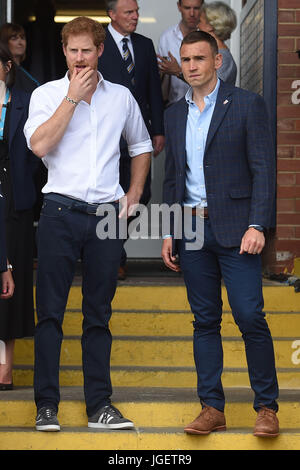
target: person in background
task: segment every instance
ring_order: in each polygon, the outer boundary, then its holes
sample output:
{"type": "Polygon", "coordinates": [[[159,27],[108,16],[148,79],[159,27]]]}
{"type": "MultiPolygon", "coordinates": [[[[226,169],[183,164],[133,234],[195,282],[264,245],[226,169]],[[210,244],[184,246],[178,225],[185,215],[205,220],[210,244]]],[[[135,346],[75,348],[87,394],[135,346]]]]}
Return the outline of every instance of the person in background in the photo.
{"type": "Polygon", "coordinates": [[[1,26],[0,31],[0,41],[7,45],[8,48],[16,65],[16,71],[15,86],[27,92],[32,92],[35,88],[39,86],[39,82],[34,78],[33,78],[29,72],[22,67],[21,63],[25,60],[27,43],[26,42],[26,37],[24,28],[20,25],[12,23],[6,23],[1,26]]]}
{"type": "Polygon", "coordinates": [[[14,86],[14,62],[5,44],[0,43],[0,101],[1,115],[0,138],[0,173],[1,191],[5,201],[5,223],[7,250],[7,256],[13,267],[16,288],[13,297],[9,299],[0,299],[0,340],[4,341],[6,346],[6,364],[0,366],[0,381],[2,388],[13,389],[13,354],[15,338],[30,337],[34,334],[33,279],[33,207],[36,200],[36,192],[34,178],[38,160],[27,147],[23,130],[27,118],[30,95],[20,90],[14,86]]]}
{"type": "MultiPolygon", "coordinates": [[[[3,196],[0,193],[0,280],[1,289],[0,294],[0,299],[8,299],[12,297],[14,290],[14,283],[11,271],[11,267],[7,259],[6,252],[5,222],[4,215],[4,208],[5,204],[3,196]]],[[[0,368],[6,364],[6,348],[5,344],[2,340],[0,343],[0,368]]],[[[0,383],[0,391],[4,391],[10,388],[6,383],[0,383]]]]}
{"type": "MultiPolygon", "coordinates": [[[[0,194],[0,264],[1,286],[0,299],[7,299],[13,296],[14,289],[14,283],[12,275],[12,267],[9,262],[7,258],[6,248],[5,225],[5,219],[4,214],[5,206],[5,202],[2,194],[0,194]]],[[[6,390],[6,384],[0,383],[0,390],[6,390]]],[[[1,362],[1,356],[0,359],[1,362]]]]}
{"type": "Polygon", "coordinates": [[[169,105],[177,101],[183,97],[188,90],[189,86],[182,78],[180,63],[180,48],[183,38],[190,32],[196,29],[200,18],[200,10],[204,0],[178,0],[177,5],[179,11],[181,15],[181,19],[179,23],[172,26],[163,32],[159,40],[158,49],[158,64],[162,77],[162,85],[164,92],[164,102],[169,105]]]}
{"type": "MultiPolygon", "coordinates": [[[[39,86],[39,83],[21,64],[25,59],[27,47],[27,42],[24,27],[14,23],[4,23],[0,29],[0,38],[7,46],[13,58],[15,65],[15,87],[16,87],[26,92],[30,93],[39,86]]],[[[42,203],[41,189],[46,184],[47,178],[47,168],[38,161],[38,167],[35,176],[35,183],[37,191],[37,198],[34,210],[34,221],[38,222],[42,203]]]]}
{"type": "Polygon", "coordinates": [[[207,32],[215,38],[217,42],[219,52],[222,56],[222,65],[218,71],[217,76],[225,82],[235,85],[237,74],[237,66],[230,51],[225,42],[230,39],[232,33],[237,25],[237,20],[236,15],[233,9],[223,2],[219,1],[215,1],[209,4],[204,4],[201,9],[200,20],[198,26],[199,30],[207,32]]]}
{"type": "MultiPolygon", "coordinates": [[[[225,82],[235,85],[237,76],[237,67],[233,57],[229,49],[225,43],[226,40],[230,39],[232,33],[237,25],[237,20],[236,15],[233,9],[223,2],[217,1],[208,4],[202,4],[200,11],[200,17],[197,29],[204,31],[212,35],[216,40],[219,51],[222,57],[222,64],[217,71],[218,78],[225,82]]],[[[161,60],[160,68],[164,73],[172,75],[172,79],[180,79],[184,83],[181,87],[187,91],[188,87],[181,70],[180,61],[171,55],[171,60],[159,56],[160,62],[161,60]]]]}

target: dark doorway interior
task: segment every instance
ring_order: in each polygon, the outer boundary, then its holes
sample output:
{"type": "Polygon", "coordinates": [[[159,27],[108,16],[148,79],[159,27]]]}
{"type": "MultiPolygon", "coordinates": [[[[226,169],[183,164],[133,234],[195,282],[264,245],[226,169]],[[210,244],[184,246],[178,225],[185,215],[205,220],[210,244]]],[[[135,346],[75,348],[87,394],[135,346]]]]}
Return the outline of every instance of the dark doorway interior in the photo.
{"type": "Polygon", "coordinates": [[[83,15],[90,16],[100,16],[105,15],[105,0],[38,0],[15,0],[13,6],[13,22],[22,25],[26,31],[27,45],[26,59],[22,65],[25,67],[40,84],[60,78],[64,75],[66,68],[64,56],[62,51],[60,34],[64,23],[54,21],[55,15],[64,16],[79,16],[83,15]]]}

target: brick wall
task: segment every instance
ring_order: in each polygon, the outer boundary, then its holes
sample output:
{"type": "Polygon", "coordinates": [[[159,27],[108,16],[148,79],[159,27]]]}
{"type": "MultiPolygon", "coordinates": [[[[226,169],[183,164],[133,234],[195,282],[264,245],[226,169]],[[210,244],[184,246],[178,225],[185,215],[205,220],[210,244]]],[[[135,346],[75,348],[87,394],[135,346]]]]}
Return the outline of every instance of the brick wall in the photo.
{"type": "Polygon", "coordinates": [[[300,47],[300,0],[278,0],[278,81],[277,104],[277,225],[276,234],[272,244],[273,260],[273,266],[269,268],[274,272],[292,272],[294,265],[294,259],[300,257],[300,60],[296,52],[300,47]]]}

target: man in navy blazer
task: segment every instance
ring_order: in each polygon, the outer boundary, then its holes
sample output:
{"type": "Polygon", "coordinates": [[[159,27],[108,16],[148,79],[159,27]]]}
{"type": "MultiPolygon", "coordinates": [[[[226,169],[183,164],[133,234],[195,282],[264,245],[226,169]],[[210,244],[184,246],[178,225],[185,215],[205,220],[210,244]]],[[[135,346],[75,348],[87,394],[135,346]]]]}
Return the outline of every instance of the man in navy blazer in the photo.
{"type": "Polygon", "coordinates": [[[194,315],[194,355],[198,380],[198,393],[202,407],[200,415],[191,423],[185,427],[185,432],[195,434],[207,434],[214,430],[226,430],[224,410],[225,401],[221,378],[223,366],[223,355],[220,331],[222,311],[221,282],[223,277],[234,318],[243,336],[251,386],[254,392],[254,408],[258,414],[253,435],[275,437],[280,432],[276,414],[278,407],[278,390],[272,338],[263,311],[263,303],[260,254],[265,244],[264,231],[270,227],[275,191],[275,170],[272,140],[265,103],[261,96],[224,83],[218,79],[216,72],[223,62],[215,41],[207,32],[195,31],[185,36],[181,48],[181,61],[184,77],[191,87],[184,98],[167,109],[165,119],[166,141],[166,172],[164,186],[164,202],[170,206],[176,203],[184,207],[183,212],[189,214],[193,225],[192,232],[201,234],[201,222],[203,226],[202,244],[195,246],[186,233],[175,241],[176,227],[163,239],[162,256],[166,265],[175,271],[181,269],[183,273],[191,309],[194,315]],[[179,266],[175,256],[175,251],[179,256],[179,266]]]}
{"type": "MultiPolygon", "coordinates": [[[[156,156],[164,149],[163,103],[160,79],[155,51],[152,40],[135,32],[138,22],[139,14],[137,0],[108,0],[106,3],[111,22],[106,31],[106,38],[104,44],[104,51],[98,62],[98,68],[105,79],[114,83],[121,84],[129,89],[138,103],[144,120],[153,143],[154,151],[153,155],[156,156]],[[132,73],[128,73],[127,64],[123,57],[123,43],[126,38],[133,66],[132,73]]],[[[128,154],[127,145],[123,138],[120,144],[121,153],[120,164],[120,183],[126,193],[129,189],[130,177],[131,159],[128,154]]],[[[145,205],[149,202],[151,195],[151,175],[149,171],[140,203],[145,205]]],[[[121,267],[125,265],[126,254],[123,250],[121,267]]],[[[123,268],[121,276],[125,275],[123,268]]]]}

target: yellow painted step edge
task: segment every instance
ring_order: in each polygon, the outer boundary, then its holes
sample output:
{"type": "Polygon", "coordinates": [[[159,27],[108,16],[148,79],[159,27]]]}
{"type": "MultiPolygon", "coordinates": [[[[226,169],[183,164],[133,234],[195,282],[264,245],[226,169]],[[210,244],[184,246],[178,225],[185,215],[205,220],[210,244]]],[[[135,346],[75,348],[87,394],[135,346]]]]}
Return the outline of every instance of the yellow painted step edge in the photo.
{"type": "Polygon", "coordinates": [[[284,433],[274,439],[255,438],[251,433],[239,432],[232,432],[212,433],[208,436],[195,436],[187,435],[179,431],[175,432],[166,431],[157,432],[149,430],[113,432],[81,431],[75,432],[71,430],[57,433],[30,432],[18,430],[7,432],[0,432],[0,449],[5,450],[120,450],[211,450],[300,450],[300,432],[284,433]]]}
{"type": "MultiPolygon", "coordinates": [[[[183,427],[194,419],[201,410],[200,403],[192,401],[182,402],[183,401],[149,402],[130,402],[113,403],[124,415],[133,421],[136,427],[146,426],[149,427],[183,427]]],[[[0,405],[1,427],[34,427],[36,412],[36,408],[33,401],[16,400],[12,401],[0,401],[0,405]]],[[[234,402],[228,402],[225,407],[225,413],[228,428],[251,428],[255,425],[256,415],[251,402],[238,403],[234,402]]],[[[59,408],[58,418],[61,426],[66,426],[70,427],[77,426],[87,426],[87,419],[84,401],[61,401],[59,408]]],[[[294,429],[300,426],[300,403],[295,401],[288,402],[279,400],[279,408],[278,417],[280,422],[280,426],[285,429],[294,429]]]]}
{"type": "MultiPolygon", "coordinates": [[[[193,333],[193,315],[189,312],[180,313],[156,312],[124,312],[114,311],[110,321],[110,328],[113,336],[191,336],[193,333]]],[[[266,319],[273,337],[292,337],[298,331],[300,336],[300,313],[276,313],[266,313],[266,319]]],[[[67,311],[64,316],[63,329],[65,335],[71,335],[81,336],[82,332],[82,321],[83,317],[81,312],[73,312],[67,311]]],[[[222,315],[221,333],[223,337],[228,336],[242,336],[231,313],[227,312],[222,315]]]]}
{"type": "MultiPolygon", "coordinates": [[[[194,366],[192,339],[176,338],[172,340],[165,338],[162,340],[146,340],[133,338],[135,339],[114,339],[112,344],[111,365],[118,366],[126,365],[137,366],[165,366],[188,367],[194,366]]],[[[300,337],[280,340],[273,339],[275,354],[276,366],[282,368],[291,368],[298,369],[300,366],[300,337]]],[[[243,341],[239,338],[230,340],[232,339],[223,340],[224,358],[224,367],[236,368],[237,367],[246,367],[246,361],[245,350],[243,341]]],[[[62,343],[61,356],[61,365],[80,365],[82,359],[80,341],[77,339],[71,339],[65,338],[62,343]]],[[[33,339],[17,341],[15,349],[15,364],[33,364],[33,339]]]]}
{"type": "MultiPolygon", "coordinates": [[[[185,286],[118,286],[115,296],[112,303],[112,308],[116,310],[121,309],[135,310],[142,309],[162,311],[167,310],[188,310],[189,306],[186,293],[185,286]]],[[[296,293],[292,286],[263,286],[265,305],[264,309],[267,311],[299,311],[299,293],[296,293]]],[[[81,308],[82,300],[82,292],[80,286],[73,286],[70,291],[67,305],[67,309],[76,308],[81,308]]],[[[223,306],[224,310],[230,310],[226,290],[223,286],[222,290],[223,306]]]]}
{"type": "MultiPolygon", "coordinates": [[[[145,371],[122,369],[111,371],[111,378],[113,387],[117,386],[122,387],[156,387],[189,388],[196,387],[197,383],[196,371],[179,371],[175,366],[173,370],[149,370],[145,371]]],[[[249,376],[247,370],[228,371],[225,369],[222,375],[222,382],[224,387],[249,387],[249,376]]],[[[300,389],[300,372],[295,373],[295,370],[277,371],[278,382],[280,388],[300,389]]],[[[83,386],[83,375],[82,370],[74,369],[60,369],[60,386],[83,386]]],[[[33,382],[33,369],[22,369],[15,368],[13,372],[13,381],[16,386],[32,386],[33,382]]]]}

